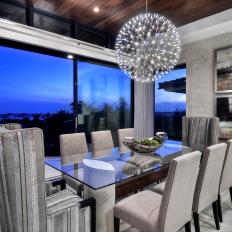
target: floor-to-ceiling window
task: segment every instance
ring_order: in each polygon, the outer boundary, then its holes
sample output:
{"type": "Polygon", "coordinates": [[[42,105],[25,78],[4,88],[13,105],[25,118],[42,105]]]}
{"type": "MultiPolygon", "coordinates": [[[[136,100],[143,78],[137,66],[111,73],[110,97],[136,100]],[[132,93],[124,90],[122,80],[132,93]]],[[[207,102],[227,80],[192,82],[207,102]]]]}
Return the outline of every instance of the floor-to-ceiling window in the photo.
{"type": "Polygon", "coordinates": [[[181,139],[182,129],[182,117],[185,116],[186,110],[186,69],[185,64],[177,67],[166,75],[161,79],[155,82],[155,131],[163,131],[167,132],[168,136],[175,139],[181,139]]]}
{"type": "Polygon", "coordinates": [[[0,100],[0,123],[13,122],[21,123],[25,128],[30,127],[40,127],[44,132],[46,154],[53,155],[59,154],[59,134],[73,132],[73,112],[72,108],[73,98],[73,64],[71,60],[49,55],[42,54],[4,46],[0,46],[0,91],[1,95],[0,100]]]}
{"type": "Polygon", "coordinates": [[[85,132],[89,143],[91,131],[108,129],[112,131],[115,143],[117,146],[117,140],[116,131],[120,128],[132,127],[131,110],[131,81],[117,66],[103,62],[84,61],[83,58],[75,57],[72,59],[66,59],[67,55],[41,48],[37,48],[16,43],[1,41],[0,52],[0,123],[16,122],[21,123],[24,128],[33,127],[38,127],[44,130],[45,146],[46,155],[59,155],[59,135],[64,133],[81,132],[85,132]],[[75,125],[75,118],[77,118],[78,125],[75,125]],[[78,88],[74,88],[76,80],[78,88]]]}
{"type": "Polygon", "coordinates": [[[125,75],[118,67],[97,62],[83,61],[78,61],[78,130],[85,132],[89,142],[90,133],[91,131],[102,130],[111,130],[115,142],[117,145],[117,138],[116,133],[118,128],[126,128],[131,127],[131,82],[128,76],[125,75]]]}

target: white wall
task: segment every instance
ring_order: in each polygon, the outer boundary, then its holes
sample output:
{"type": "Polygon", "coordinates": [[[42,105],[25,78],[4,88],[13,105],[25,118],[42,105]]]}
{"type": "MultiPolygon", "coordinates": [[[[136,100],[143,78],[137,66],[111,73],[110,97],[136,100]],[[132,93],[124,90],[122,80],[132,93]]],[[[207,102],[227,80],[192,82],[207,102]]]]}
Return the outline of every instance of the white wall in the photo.
{"type": "Polygon", "coordinates": [[[93,44],[88,43],[67,37],[56,34],[46,31],[24,25],[6,20],[0,18],[0,37],[5,39],[43,47],[71,54],[79,55],[87,57],[101,60],[116,63],[116,60],[114,51],[110,49],[101,47],[93,44]]]}

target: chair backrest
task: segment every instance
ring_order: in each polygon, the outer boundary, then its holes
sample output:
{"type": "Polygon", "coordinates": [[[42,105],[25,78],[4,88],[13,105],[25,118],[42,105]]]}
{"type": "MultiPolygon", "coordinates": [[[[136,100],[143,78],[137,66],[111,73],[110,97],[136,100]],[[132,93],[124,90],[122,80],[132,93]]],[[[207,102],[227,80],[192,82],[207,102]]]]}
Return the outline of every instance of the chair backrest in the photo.
{"type": "Polygon", "coordinates": [[[220,186],[219,193],[221,193],[226,190],[232,187],[232,176],[231,172],[232,168],[232,140],[229,140],[225,143],[227,143],[227,148],[225,157],[223,166],[221,178],[220,182],[220,186]]]}
{"type": "Polygon", "coordinates": [[[92,146],[93,154],[98,156],[99,155],[104,155],[109,154],[109,153],[114,146],[111,131],[109,130],[105,130],[107,131],[99,131],[91,132],[91,136],[92,146]]]}
{"type": "Polygon", "coordinates": [[[6,124],[0,124],[0,128],[4,128],[10,130],[21,129],[22,128],[21,124],[15,123],[8,123],[6,124]]]}
{"type": "Polygon", "coordinates": [[[222,144],[218,144],[208,147],[203,154],[200,168],[199,172],[195,191],[194,196],[193,208],[193,212],[198,213],[199,213],[218,199],[219,184],[222,170],[222,168],[225,156],[227,145],[224,143],[220,143],[222,144]]]}
{"type": "Polygon", "coordinates": [[[118,129],[118,136],[119,146],[119,150],[121,153],[130,151],[123,143],[124,138],[127,137],[134,137],[134,128],[128,128],[124,129],[118,129]]]}
{"type": "Polygon", "coordinates": [[[66,164],[69,163],[73,163],[78,162],[83,160],[85,156],[88,151],[88,147],[87,145],[85,133],[74,133],[70,134],[66,134],[60,135],[60,145],[61,159],[62,163],[66,164]]]}
{"type": "Polygon", "coordinates": [[[46,215],[44,169],[44,152],[43,133],[41,129],[31,128],[32,129],[16,130],[0,134],[0,216],[1,214],[0,220],[2,232],[14,232],[12,231],[29,232],[46,231],[46,215]]]}
{"type": "Polygon", "coordinates": [[[195,187],[200,164],[201,152],[197,151],[195,152],[189,153],[174,159],[170,166],[161,204],[158,222],[158,231],[163,232],[176,232],[188,222],[191,221],[192,215],[192,207],[194,191],[195,187]]]}
{"type": "Polygon", "coordinates": [[[182,137],[183,145],[187,146],[192,148],[192,151],[198,150],[202,152],[209,146],[213,145],[218,143],[219,131],[219,119],[216,117],[183,117],[182,122],[182,137]]]}

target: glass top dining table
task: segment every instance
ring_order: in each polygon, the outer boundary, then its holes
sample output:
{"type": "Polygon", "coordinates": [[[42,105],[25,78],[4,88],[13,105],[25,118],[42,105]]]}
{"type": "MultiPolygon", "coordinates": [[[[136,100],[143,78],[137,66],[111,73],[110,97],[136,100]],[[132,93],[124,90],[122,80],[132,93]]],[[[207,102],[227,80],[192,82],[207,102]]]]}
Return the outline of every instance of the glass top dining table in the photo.
{"type": "Polygon", "coordinates": [[[60,172],[89,187],[96,190],[115,184],[119,183],[122,181],[132,179],[137,176],[146,173],[146,172],[159,170],[163,167],[170,164],[173,159],[191,151],[189,147],[184,147],[180,141],[168,140],[160,148],[153,153],[143,154],[135,153],[131,151],[122,152],[118,147],[111,149],[94,152],[89,152],[85,154],[76,155],[71,161],[65,161],[60,157],[45,157],[45,163],[50,166],[60,171],[60,172]]]}

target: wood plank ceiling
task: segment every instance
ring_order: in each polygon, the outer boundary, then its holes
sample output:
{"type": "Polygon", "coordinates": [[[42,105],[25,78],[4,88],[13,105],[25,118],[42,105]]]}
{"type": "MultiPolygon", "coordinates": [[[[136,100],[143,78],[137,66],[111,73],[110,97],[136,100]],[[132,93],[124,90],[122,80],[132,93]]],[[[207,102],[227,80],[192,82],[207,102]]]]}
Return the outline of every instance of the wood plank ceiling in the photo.
{"type": "MultiPolygon", "coordinates": [[[[127,20],[136,15],[145,11],[145,0],[17,0],[23,3],[29,1],[36,8],[50,12],[50,13],[73,19],[82,24],[90,26],[110,33],[116,34],[121,27],[127,20]],[[96,13],[93,12],[93,7],[97,5],[100,9],[100,12],[96,13]]],[[[180,26],[200,19],[228,9],[232,8],[232,0],[148,0],[148,11],[159,13],[171,19],[176,26],[180,26]]]]}

